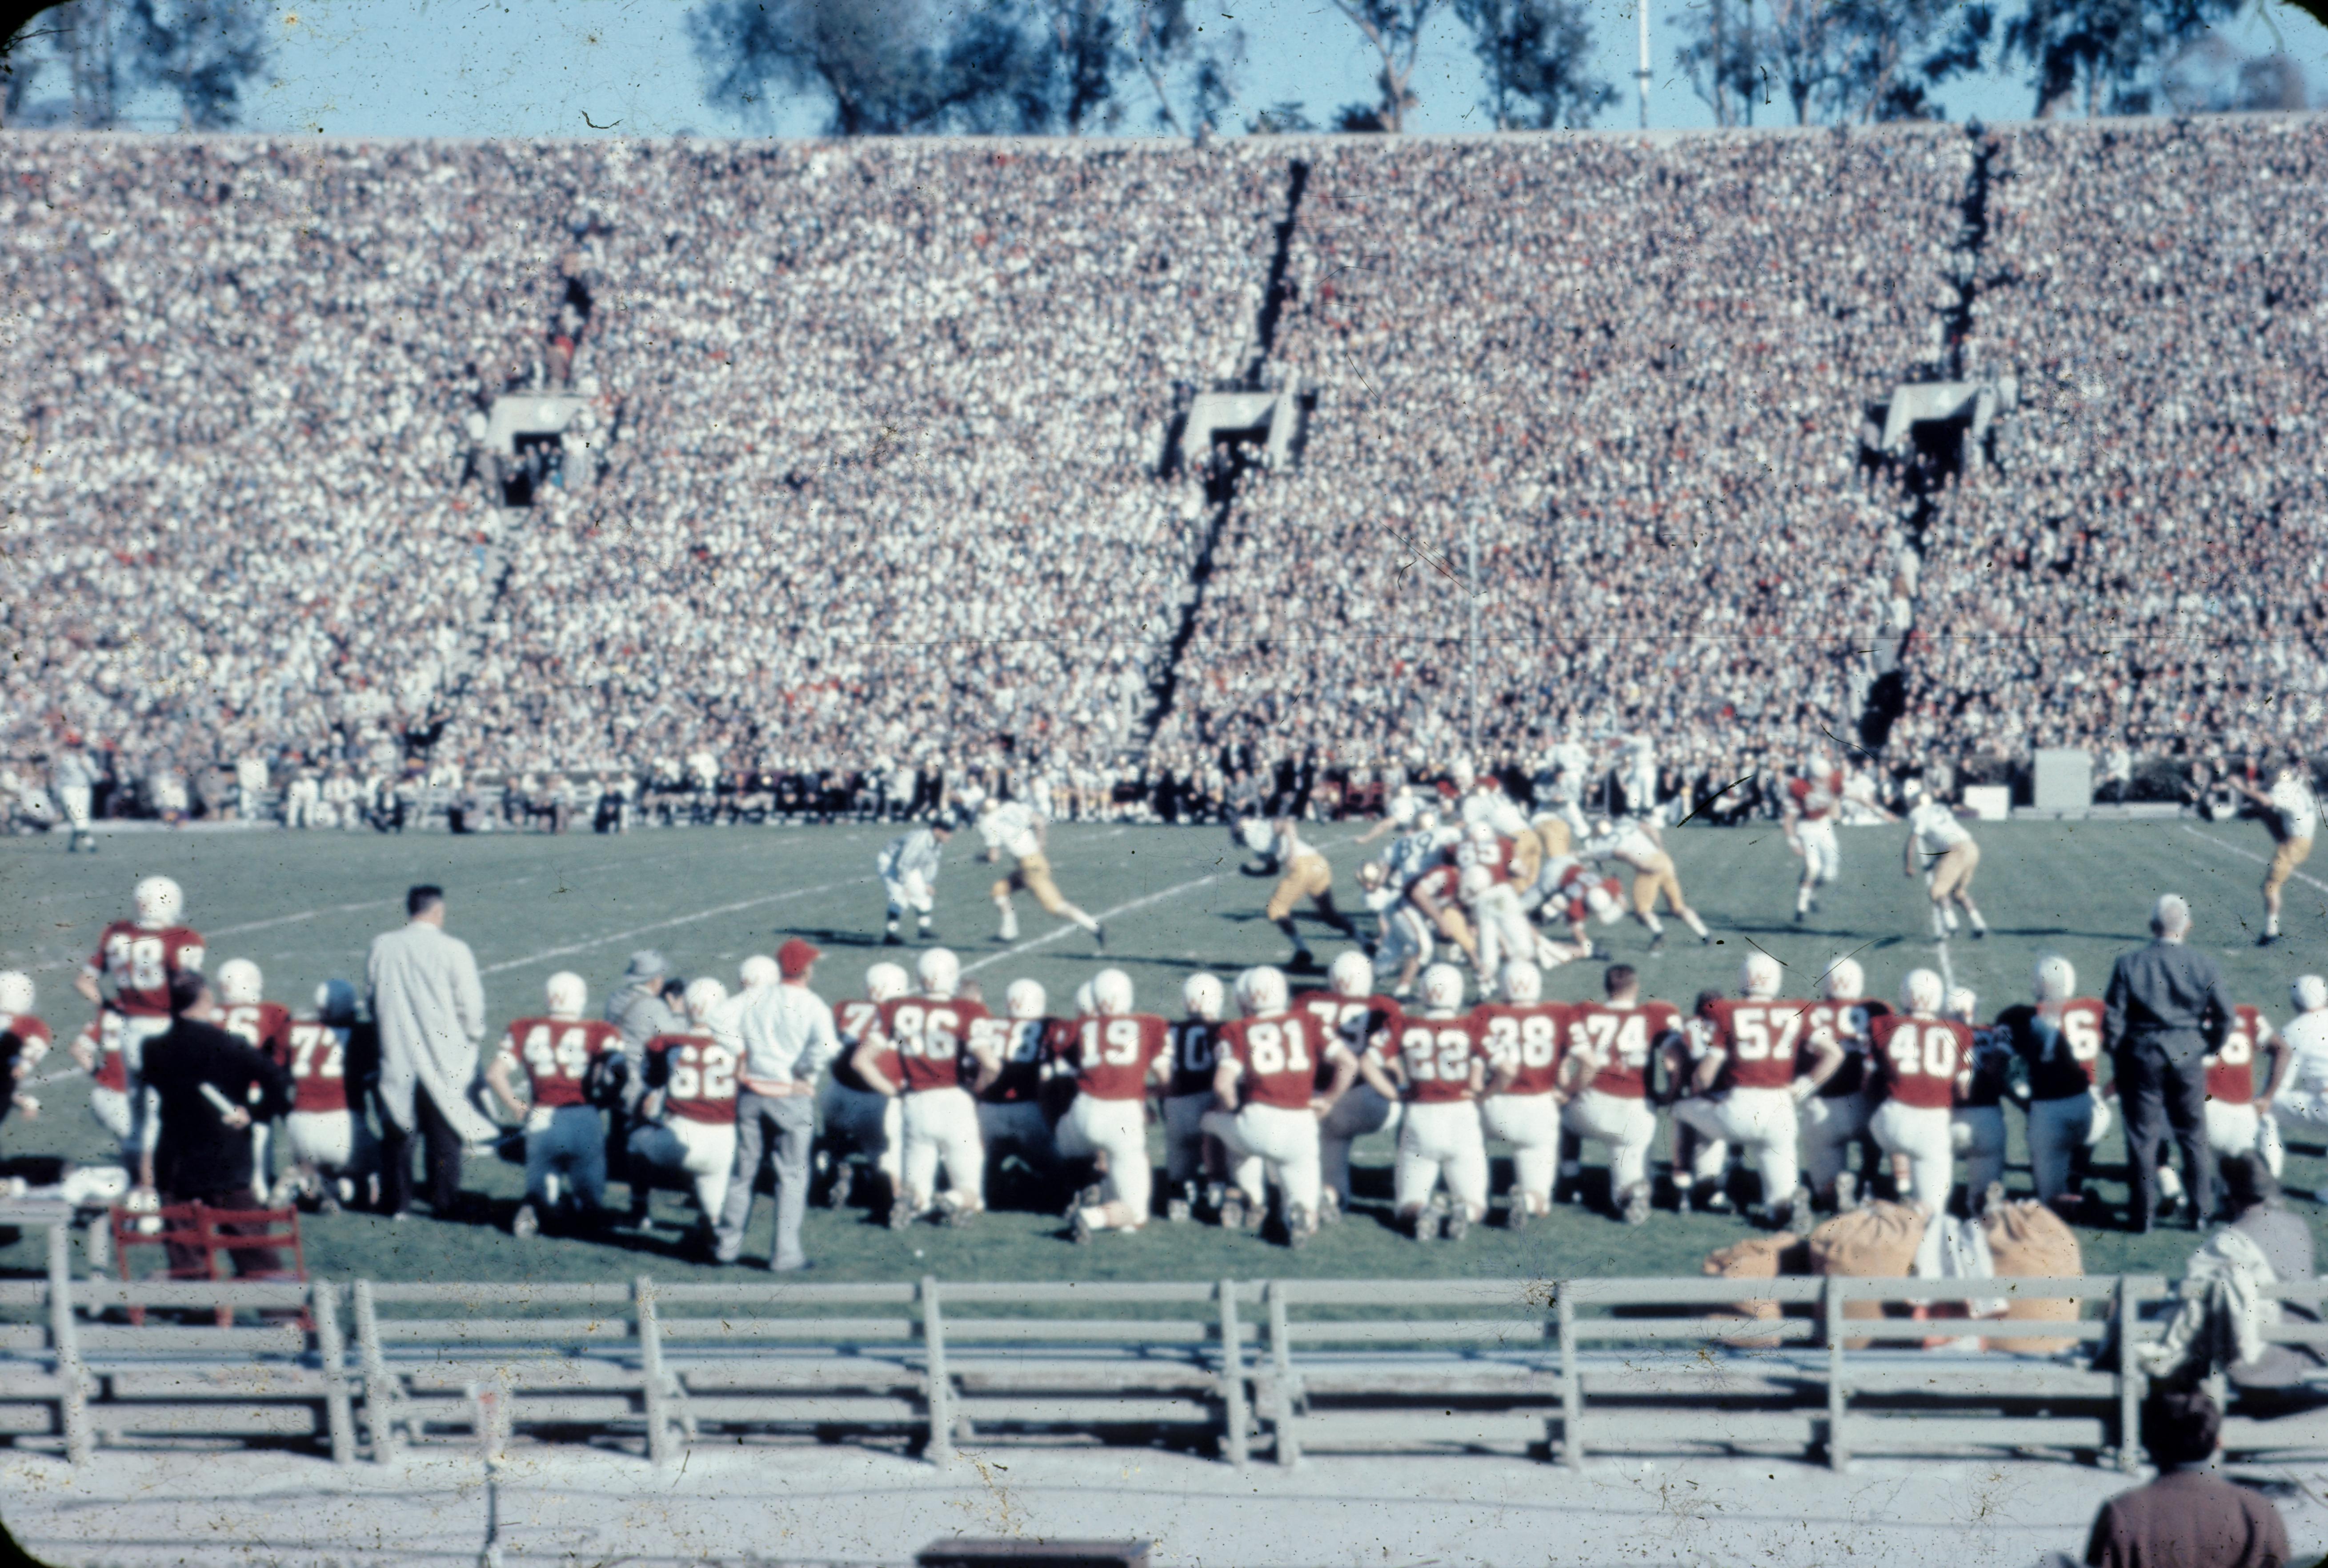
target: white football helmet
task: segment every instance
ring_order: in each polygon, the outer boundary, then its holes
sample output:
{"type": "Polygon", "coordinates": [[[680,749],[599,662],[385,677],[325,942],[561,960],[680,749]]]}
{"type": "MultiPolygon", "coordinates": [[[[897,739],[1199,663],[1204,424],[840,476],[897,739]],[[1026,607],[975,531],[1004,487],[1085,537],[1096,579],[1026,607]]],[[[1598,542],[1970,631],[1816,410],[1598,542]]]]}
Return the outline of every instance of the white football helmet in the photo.
{"type": "Polygon", "coordinates": [[[314,1005],[318,1019],[326,1023],[343,1023],[352,1021],[357,1014],[357,991],[352,982],[343,979],[327,980],[318,986],[314,994],[314,1005]]]}
{"type": "Polygon", "coordinates": [[[1542,994],[1542,973],[1536,963],[1525,960],[1514,960],[1504,964],[1501,975],[1501,988],[1505,1000],[1512,1005],[1531,1006],[1540,1001],[1542,994]]]}
{"type": "Polygon", "coordinates": [[[222,962],[217,973],[218,999],[226,1006],[256,1005],[263,1000],[263,977],[258,965],[250,960],[239,958],[222,962]]]}
{"type": "Polygon", "coordinates": [[[1091,981],[1087,981],[1079,984],[1074,995],[1075,1014],[1079,1018],[1094,1016],[1097,1011],[1096,1000],[1091,981]]]}
{"type": "Polygon", "coordinates": [[[1771,1000],[1778,996],[1783,984],[1783,968],[1774,957],[1766,953],[1757,953],[1751,955],[1741,963],[1739,982],[1741,993],[1748,1000],[1771,1000]]]}
{"type": "Polygon", "coordinates": [[[1464,869],[1460,874],[1458,893],[1460,900],[1467,904],[1474,903],[1482,897],[1493,887],[1495,879],[1493,874],[1487,867],[1475,864],[1464,869]]]}
{"type": "Polygon", "coordinates": [[[1375,983],[1374,965],[1363,952],[1349,950],[1337,955],[1328,969],[1329,984],[1336,994],[1351,999],[1363,999],[1372,994],[1375,983]]]}
{"type": "Polygon", "coordinates": [[[934,947],[924,952],[917,961],[915,973],[924,993],[934,998],[945,999],[953,997],[959,987],[961,969],[959,959],[952,951],[942,947],[934,947]]]}
{"type": "Polygon", "coordinates": [[[32,1012],[35,1002],[35,985],[30,976],[21,972],[0,972],[0,1018],[10,1018],[32,1012]]]}
{"type": "Polygon", "coordinates": [[[163,928],[175,924],[183,913],[183,895],[178,884],[167,877],[155,876],[145,878],[136,885],[133,897],[137,924],[149,928],[163,928]]]}
{"type": "Polygon", "coordinates": [[[1416,820],[1421,809],[1417,797],[1402,792],[1392,800],[1388,814],[1392,822],[1401,828],[1410,827],[1416,820]]]}
{"type": "Polygon", "coordinates": [[[1436,831],[1441,824],[1441,816],[1435,809],[1425,807],[1418,811],[1414,822],[1414,831],[1429,833],[1436,831]]]}
{"type": "Polygon", "coordinates": [[[684,1003],[690,1018],[699,1024],[708,1024],[714,1015],[729,1000],[726,986],[715,978],[705,975],[689,982],[684,991],[684,1003]]]}
{"type": "Polygon", "coordinates": [[[1586,888],[1585,899],[1588,913],[1604,924],[1613,923],[1620,917],[1622,912],[1619,899],[1605,884],[1596,883],[1586,888]]]}
{"type": "Polygon", "coordinates": [[[1099,972],[1091,981],[1095,1010],[1098,1014],[1112,1017],[1130,1014],[1133,1010],[1135,997],[1133,982],[1128,974],[1120,969],[1112,967],[1099,972]]]}
{"type": "Polygon", "coordinates": [[[1235,836],[1244,848],[1256,854],[1264,854],[1270,852],[1273,845],[1275,835],[1270,824],[1260,817],[1246,818],[1236,825],[1235,836]]]}
{"type": "Polygon", "coordinates": [[[868,999],[878,1004],[899,999],[909,993],[912,982],[903,967],[894,962],[882,962],[869,965],[865,977],[868,999]]]}
{"type": "Polygon", "coordinates": [[[1010,982],[1006,989],[1004,1000],[1007,1015],[1014,1020],[1033,1020],[1044,1016],[1047,999],[1044,987],[1032,978],[1022,978],[1010,982]]]}
{"type": "Polygon", "coordinates": [[[1900,991],[1900,1004],[1910,1013],[1929,1016],[1938,1015],[1946,1001],[1946,986],[1941,977],[1932,970],[1919,968],[1910,972],[1904,979],[1900,991]]]}
{"type": "Polygon", "coordinates": [[[1859,1000],[1864,993],[1864,978],[1863,967],[1855,961],[1846,957],[1832,962],[1819,981],[1819,993],[1823,999],[1831,1001],[1847,1001],[1859,1000]]]}
{"type": "Polygon", "coordinates": [[[1451,1012],[1460,1009],[1464,999],[1465,981],[1462,972],[1452,964],[1434,963],[1424,971],[1421,982],[1422,995],[1427,1009],[1434,1012],[1451,1012]]]}
{"type": "Polygon", "coordinates": [[[1189,1016],[1207,1021],[1219,1021],[1225,1006],[1225,989],[1217,977],[1208,973],[1199,972],[1191,975],[1184,981],[1183,993],[1184,1007],[1189,1016]]]}
{"type": "Polygon", "coordinates": [[[778,983],[781,979],[781,972],[774,958],[765,954],[754,954],[744,961],[739,971],[739,976],[744,991],[753,991],[778,983]]]}
{"type": "Polygon", "coordinates": [[[1948,991],[1944,1002],[1943,1017],[1969,1025],[1976,1022],[1978,1005],[1976,993],[1968,988],[1959,986],[1948,991]]]}
{"type": "Polygon", "coordinates": [[[1358,869],[1357,877],[1361,887],[1367,892],[1372,892],[1381,887],[1386,878],[1388,869],[1383,861],[1369,860],[1362,863],[1358,869]]]}
{"type": "Polygon", "coordinates": [[[2291,984],[2290,992],[2292,1004],[2300,1012],[2309,1012],[2328,1007],[2328,981],[2317,975],[2305,975],[2291,984]]]}
{"type": "Polygon", "coordinates": [[[578,1019],[587,1003],[587,985],[582,977],[570,972],[560,972],[549,977],[545,987],[547,1004],[550,1017],[557,1019],[578,1019]]]}
{"type": "Polygon", "coordinates": [[[1285,975],[1275,967],[1264,965],[1245,970],[1236,979],[1236,993],[1240,1004],[1249,1016],[1268,1016],[1284,1012],[1288,1005],[1288,989],[1285,975]]]}
{"type": "Polygon", "coordinates": [[[2048,954],[2040,958],[2034,967],[2033,977],[2035,999],[2040,1003],[2066,1001],[2075,995],[2076,972],[2070,961],[2060,954],[2048,954]]]}
{"type": "Polygon", "coordinates": [[[1483,850],[1492,852],[1497,848],[1497,831],[1491,822],[1482,821],[1470,823],[1467,830],[1467,836],[1471,845],[1478,850],[1483,850]]]}

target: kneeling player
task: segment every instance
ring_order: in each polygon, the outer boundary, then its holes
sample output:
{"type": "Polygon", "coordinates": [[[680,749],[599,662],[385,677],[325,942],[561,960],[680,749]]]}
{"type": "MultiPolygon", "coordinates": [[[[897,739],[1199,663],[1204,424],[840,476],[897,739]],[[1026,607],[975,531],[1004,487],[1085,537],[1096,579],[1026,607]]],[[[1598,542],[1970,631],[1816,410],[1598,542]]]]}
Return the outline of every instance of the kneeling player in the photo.
{"type": "Polygon", "coordinates": [[[1990,1187],[2001,1181],[2005,1163],[2005,1132],[2003,1102],[2008,1089],[2013,1053],[2005,1031],[1983,1028],[1977,1023],[1977,996],[1970,989],[1959,987],[1948,991],[1942,1016],[1967,1027],[1973,1043],[1964,1068],[1959,1072],[1951,1118],[1952,1150],[1962,1163],[1967,1215],[1980,1213],[1990,1187]]]}
{"type": "Polygon", "coordinates": [[[1078,1019],[1056,1048],[1061,1066],[1076,1081],[1076,1095],[1057,1127],[1057,1151],[1067,1160],[1095,1160],[1103,1178],[1096,1188],[1079,1193],[1068,1214],[1075,1242],[1087,1243],[1100,1231],[1142,1229],[1150,1217],[1153,1177],[1146,1141],[1147,1091],[1151,1082],[1167,1081],[1172,1070],[1168,1022],[1159,1016],[1133,1013],[1134,992],[1131,979],[1118,968],[1102,970],[1091,983],[1096,1013],[1078,1019]]]}
{"type": "Polygon", "coordinates": [[[1809,1003],[1778,1000],[1783,972],[1775,958],[1756,953],[1741,966],[1741,999],[1716,1001],[1710,1009],[1712,1030],[1693,1085],[1698,1093],[1676,1103],[1675,1118],[1707,1141],[1710,1153],[1696,1173],[1701,1183],[1719,1178],[1727,1142],[1735,1141],[1753,1150],[1762,1178],[1766,1218],[1779,1229],[1798,1230],[1808,1214],[1809,1194],[1798,1186],[1798,1109],[1841,1065],[1843,1053],[1830,1036],[1809,1032],[1809,1003]],[[1815,1056],[1808,1070],[1798,1077],[1795,1053],[1800,1045],[1815,1056]]]}
{"type": "Polygon", "coordinates": [[[1201,972],[1189,976],[1183,985],[1184,1018],[1171,1026],[1169,1048],[1172,1070],[1162,1105],[1169,1196],[1166,1217],[1174,1222],[1186,1222],[1195,1216],[1200,1178],[1224,1177],[1217,1156],[1207,1161],[1202,1118],[1214,1103],[1213,1083],[1216,1066],[1216,1040],[1225,1003],[1225,990],[1216,976],[1201,972]]]}
{"type": "Polygon", "coordinates": [[[1423,1012],[1396,1018],[1361,1061],[1361,1071],[1378,1092],[1404,1103],[1394,1174],[1394,1203],[1399,1220],[1417,1240],[1461,1239],[1486,1213],[1488,1194],[1488,1166],[1478,1107],[1488,1066],[1474,1021],[1460,1011],[1464,991],[1463,973],[1450,964],[1436,964],[1422,977],[1423,1012]],[[1450,1197],[1441,1208],[1435,1197],[1443,1176],[1450,1197]]]}
{"type": "Polygon", "coordinates": [[[36,988],[28,975],[14,971],[0,973],[0,1086],[9,1096],[0,1106],[0,1120],[5,1120],[11,1109],[21,1111],[28,1120],[38,1116],[40,1102],[20,1084],[52,1047],[53,1038],[49,1026],[33,1012],[36,988]]]}
{"type": "Polygon", "coordinates": [[[1953,1138],[1951,1120],[1958,1075],[1971,1061],[1971,1031],[1966,1025],[1939,1017],[1947,997],[1940,975],[1920,968],[1906,976],[1899,998],[1905,1013],[1873,1019],[1870,1025],[1881,1102],[1871,1119],[1870,1131],[1887,1155],[1904,1156],[1908,1164],[1908,1197],[1932,1216],[1945,1211],[1953,1182],[1953,1138]]]}
{"type": "Polygon", "coordinates": [[[1563,1077],[1572,1013],[1567,1005],[1543,1000],[1541,972],[1532,962],[1514,961],[1503,968],[1499,1000],[1479,1005],[1473,1019],[1492,1070],[1479,1113],[1483,1133],[1512,1145],[1516,1177],[1507,1208],[1507,1225],[1515,1230],[1550,1212],[1561,1135],[1561,1113],[1569,1096],[1563,1077]]]}
{"type": "MultiPolygon", "coordinates": [[[[1611,1197],[1628,1225],[1645,1224],[1652,1209],[1647,1159],[1657,1125],[1648,1102],[1650,1064],[1654,1051],[1679,1042],[1682,1025],[1678,1009],[1669,1002],[1640,1000],[1637,971],[1629,964],[1611,964],[1604,974],[1604,1001],[1579,1003],[1572,1010],[1572,1040],[1586,1081],[1561,1114],[1563,1131],[1574,1140],[1602,1141],[1609,1149],[1611,1197]]],[[[1572,1182],[1578,1172],[1570,1169],[1563,1175],[1572,1182]]]]}
{"type": "Polygon", "coordinates": [[[1843,1053],[1841,1064],[1801,1106],[1806,1169],[1815,1197],[1840,1212],[1855,1207],[1863,1181],[1873,1176],[1872,1169],[1855,1178],[1848,1169],[1850,1149],[1863,1139],[1875,1103],[1868,1067],[1869,1022],[1890,1012],[1888,1004],[1863,997],[1864,977],[1861,964],[1847,957],[1833,961],[1818,982],[1819,1000],[1809,1009],[1808,1028],[1830,1036],[1843,1053]]]}
{"type": "MultiPolygon", "coordinates": [[[[2267,1109],[2271,1087],[2278,1084],[2286,1052],[2269,1021],[2254,1006],[2242,1003],[2233,1006],[2233,1025],[2219,1051],[2205,1056],[2206,1094],[2204,1122],[2209,1150],[2219,1159],[2259,1155],[2276,1178],[2285,1159],[2276,1123],[2258,1111],[2255,1066],[2259,1049],[2266,1061],[2264,1104],[2267,1109]]],[[[2183,1197],[2183,1183],[2164,1158],[2168,1147],[2163,1144],[2159,1170],[2160,1216],[2169,1215],[2183,1197]]]]}
{"type": "Polygon", "coordinates": [[[883,1004],[852,1058],[857,1074],[879,1092],[898,1094],[903,1100],[901,1181],[890,1215],[890,1228],[902,1229],[925,1214],[939,1208],[948,1225],[967,1225],[984,1209],[985,1152],[972,1088],[983,1067],[970,1049],[990,1016],[982,1004],[962,996],[959,959],[948,949],[932,948],[916,962],[922,991],[883,1004]],[[894,1050],[899,1079],[893,1083],[883,1071],[881,1058],[894,1050]],[[942,1200],[934,1188],[941,1164],[948,1184],[942,1200]]]}
{"type": "Polygon", "coordinates": [[[357,992],[350,981],[332,979],[316,988],[314,1017],[290,1022],[283,1060],[294,1082],[293,1106],[284,1121],[284,1144],[295,1169],[279,1183],[275,1201],[279,1207],[306,1194],[326,1213],[357,1198],[359,1185],[376,1186],[376,1153],[368,1122],[355,1113],[380,1071],[377,1028],[357,1019],[357,992]]]}
{"type": "MultiPolygon", "coordinates": [[[[1320,1060],[1317,1087],[1326,1104],[1319,1129],[1322,1178],[1319,1220],[1333,1224],[1350,1202],[1350,1152],[1356,1138],[1395,1127],[1401,1105],[1362,1079],[1336,1089],[1333,1065],[1320,1060]]],[[[1336,958],[1328,972],[1329,990],[1304,993],[1294,1000],[1294,1010],[1314,1020],[1318,1035],[1338,1038],[1353,1059],[1360,1059],[1378,1032],[1397,1014],[1394,1001],[1374,992],[1375,968],[1362,953],[1346,952],[1336,958]]]]}
{"type": "MultiPolygon", "coordinates": [[[[217,1024],[272,1060],[287,1064],[290,1011],[283,1004],[263,1000],[263,975],[256,962],[247,959],[233,959],[221,965],[216,979],[217,1024]]],[[[263,1206],[271,1200],[268,1175],[273,1129],[271,1122],[254,1120],[250,1131],[253,1149],[253,1199],[263,1206]]]]}
{"type": "Polygon", "coordinates": [[[2098,998],[2076,998],[2076,971],[2068,958],[2049,953],[2034,965],[2034,1003],[2008,1006],[1994,1021],[2008,1047],[2021,1057],[2026,1081],[2026,1135],[2037,1197],[2049,1206],[2073,1210],[2082,1200],[2079,1178],[2089,1150],[2106,1134],[2112,1118],[2096,1084],[2101,1054],[2106,1005],[2098,998]]]}
{"type": "MultiPolygon", "coordinates": [[[[877,1204],[885,1208],[898,1192],[902,1143],[901,1102],[895,1094],[876,1088],[858,1069],[854,1052],[869,1038],[879,1007],[906,995],[912,984],[902,966],[886,962],[869,965],[865,976],[867,997],[842,1002],[836,1009],[836,1033],[844,1049],[834,1061],[820,1096],[820,1120],[830,1165],[825,1201],[833,1208],[846,1207],[855,1188],[859,1163],[869,1164],[884,1183],[877,1204]]],[[[876,1065],[885,1083],[894,1086],[902,1076],[894,1049],[876,1051],[876,1065]]]]}
{"type": "Polygon", "coordinates": [[[703,976],[688,984],[683,1000],[692,1028],[684,1033],[656,1036],[644,1044],[642,1077],[647,1092],[640,1103],[641,1122],[632,1131],[626,1148],[634,1177],[634,1219],[643,1228],[649,1220],[645,1199],[650,1172],[690,1179],[707,1233],[718,1222],[736,1161],[738,1052],[717,1038],[710,1026],[728,999],[725,987],[715,979],[703,976]]]}
{"type": "Polygon", "coordinates": [[[1014,1156],[1030,1177],[1045,1207],[1055,1204],[1058,1161],[1053,1124],[1059,1106],[1052,1097],[1055,1053],[1059,1041],[1073,1030],[1071,1020],[1047,1016],[1047,995],[1039,982],[1024,978],[1009,982],[1004,991],[1005,1019],[990,1019],[974,1033],[971,1047],[981,1066],[974,1088],[981,1136],[985,1149],[990,1185],[1003,1173],[1006,1160],[1014,1156]]]}
{"type": "Polygon", "coordinates": [[[562,971],[546,983],[547,1016],[521,1019],[511,1024],[485,1075],[490,1089],[510,1117],[524,1119],[527,1197],[512,1218],[512,1235],[522,1239],[538,1234],[546,1213],[554,1213],[570,1191],[578,1217],[587,1225],[599,1220],[606,1177],[604,1125],[592,1090],[603,1090],[615,1066],[624,1062],[624,1041],[616,1026],[583,1018],[588,990],[580,976],[562,971]],[[520,1103],[511,1084],[511,1073],[522,1069],[530,1081],[530,1106],[520,1103]]]}
{"type": "Polygon", "coordinates": [[[1214,1090],[1217,1105],[1201,1120],[1204,1131],[1219,1141],[1234,1166],[1234,1178],[1221,1212],[1224,1228],[1258,1229],[1267,1207],[1264,1174],[1281,1194],[1288,1244],[1299,1248],[1317,1231],[1319,1197],[1319,1102],[1314,1086],[1317,1061],[1332,1064],[1339,1087],[1346,1088],[1357,1067],[1338,1038],[1320,1036],[1311,1020],[1291,1011],[1284,975],[1264,965],[1246,971],[1237,978],[1236,993],[1245,1016],[1220,1026],[1214,1090]]]}

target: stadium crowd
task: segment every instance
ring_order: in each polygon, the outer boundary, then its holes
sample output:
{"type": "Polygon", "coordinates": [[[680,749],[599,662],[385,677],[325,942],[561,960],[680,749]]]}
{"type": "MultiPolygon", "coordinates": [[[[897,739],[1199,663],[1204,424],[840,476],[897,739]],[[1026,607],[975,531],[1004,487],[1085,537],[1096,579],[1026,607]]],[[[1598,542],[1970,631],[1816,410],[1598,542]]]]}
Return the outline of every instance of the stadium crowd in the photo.
{"type": "Polygon", "coordinates": [[[253,765],[310,821],[389,822],[499,789],[471,818],[596,820],[609,793],[643,810],[709,756],[719,796],[797,811],[932,806],[929,779],[1020,777],[1084,813],[1208,814],[1299,768],[1348,800],[1464,754],[1525,775],[1570,733],[1655,735],[1673,799],[1859,735],[1896,658],[1907,700],[1884,762],[1891,775],[2063,741],[2160,755],[2289,741],[2317,709],[2320,484],[2314,399],[2322,121],[2301,116],[1709,137],[1244,142],[1197,152],[1080,145],[285,144],[227,137],[10,137],[0,267],[24,313],[0,379],[24,439],[5,459],[14,515],[0,619],[24,656],[0,671],[0,739],[25,817],[70,732],[95,742],[119,800],[149,815],[247,811],[253,765]],[[1962,373],[2017,375],[2023,404],[1983,459],[1923,504],[1860,448],[1863,415],[1899,381],[1947,373],[1956,271],[1978,252],[1962,373]],[[1165,447],[1187,393],[1247,377],[1314,395],[1297,465],[1178,473],[1165,447]],[[527,508],[498,507],[501,471],[462,435],[502,394],[570,394],[583,407],[527,508]],[[1482,693],[1474,737],[1466,640],[1477,615],[1482,693]]]}

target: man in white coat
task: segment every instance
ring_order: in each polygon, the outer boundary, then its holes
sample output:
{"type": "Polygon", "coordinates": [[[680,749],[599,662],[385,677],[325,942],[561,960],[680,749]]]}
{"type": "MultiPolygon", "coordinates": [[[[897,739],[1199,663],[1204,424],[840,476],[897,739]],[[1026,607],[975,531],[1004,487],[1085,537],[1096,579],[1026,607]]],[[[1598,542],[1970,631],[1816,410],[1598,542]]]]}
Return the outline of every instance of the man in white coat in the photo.
{"type": "Polygon", "coordinates": [[[380,1036],[382,1066],[377,1092],[383,1129],[383,1199],[390,1215],[401,1218],[410,1201],[410,1144],[417,1135],[427,1142],[427,1200],[439,1217],[449,1216],[458,1205],[461,1157],[465,1148],[482,1148],[498,1137],[499,1129],[473,1102],[487,1017],[478,972],[469,945],[446,933],[443,889],[424,884],[408,890],[408,925],[374,938],[366,966],[371,1008],[380,1036]]]}

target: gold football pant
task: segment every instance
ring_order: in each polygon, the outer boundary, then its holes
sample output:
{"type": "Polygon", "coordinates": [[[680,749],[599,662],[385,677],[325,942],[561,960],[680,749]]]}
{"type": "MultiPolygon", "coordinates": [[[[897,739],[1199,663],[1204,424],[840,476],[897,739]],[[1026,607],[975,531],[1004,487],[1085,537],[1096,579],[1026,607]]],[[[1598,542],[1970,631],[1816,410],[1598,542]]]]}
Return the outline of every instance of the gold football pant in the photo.
{"type": "Polygon", "coordinates": [[[1039,853],[1019,858],[1017,869],[1007,878],[999,880],[993,885],[991,896],[996,901],[1006,900],[1012,893],[1022,890],[1031,893],[1043,909],[1053,915],[1064,915],[1069,906],[1056,887],[1047,856],[1039,853]]]}

